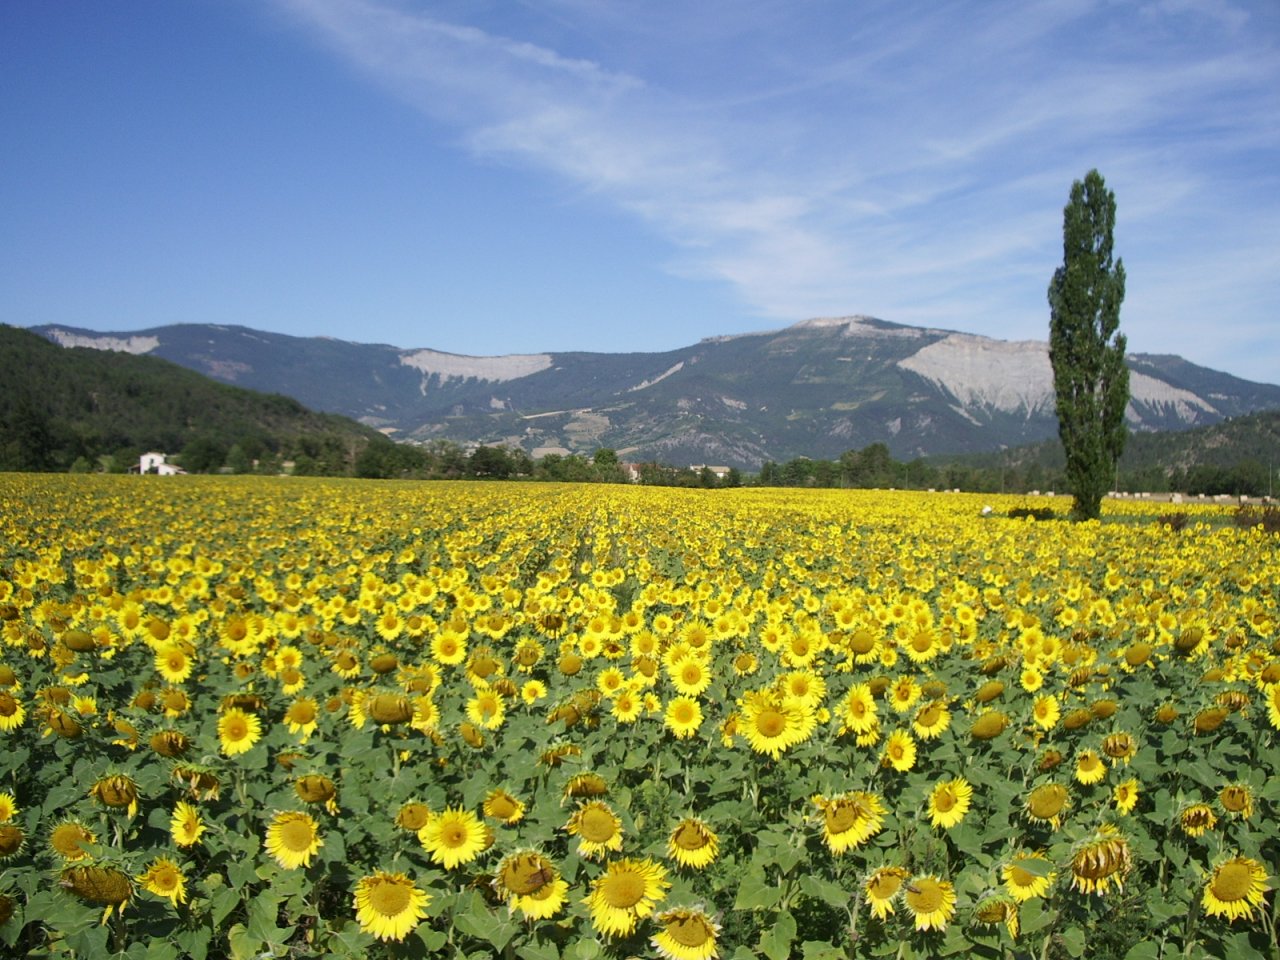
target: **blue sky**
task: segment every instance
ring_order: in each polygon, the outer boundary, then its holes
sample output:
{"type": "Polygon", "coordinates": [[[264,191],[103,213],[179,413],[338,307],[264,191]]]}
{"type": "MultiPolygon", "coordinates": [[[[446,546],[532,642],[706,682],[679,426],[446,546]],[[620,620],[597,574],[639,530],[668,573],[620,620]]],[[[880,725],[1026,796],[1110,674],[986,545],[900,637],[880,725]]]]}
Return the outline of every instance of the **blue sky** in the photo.
{"type": "Polygon", "coordinates": [[[501,0],[10,0],[0,5],[0,322],[61,323],[117,332],[179,322],[236,323],[274,331],[469,353],[668,350],[707,336],[774,328],[811,317],[859,314],[1010,339],[1047,339],[1046,284],[1061,259],[1061,216],[1072,182],[1096,166],[1118,198],[1116,245],[1129,277],[1121,324],[1133,351],[1173,354],[1253,380],[1280,382],[1280,5],[1273,0],[1064,0],[1001,2],[802,0],[501,0]]]}

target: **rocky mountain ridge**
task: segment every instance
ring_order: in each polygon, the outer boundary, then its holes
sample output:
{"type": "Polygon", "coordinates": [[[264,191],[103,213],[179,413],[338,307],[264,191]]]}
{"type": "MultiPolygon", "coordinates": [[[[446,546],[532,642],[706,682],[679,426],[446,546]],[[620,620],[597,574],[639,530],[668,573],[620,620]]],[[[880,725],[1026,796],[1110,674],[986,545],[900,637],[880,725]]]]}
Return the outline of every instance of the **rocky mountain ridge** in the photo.
{"type": "MultiPolygon", "coordinates": [[[[1038,341],[1005,341],[955,331],[902,325],[864,316],[810,319],[779,330],[714,337],[668,352],[615,354],[563,352],[480,357],[314,337],[293,337],[235,326],[175,325],[127,333],[100,333],[58,325],[34,329],[59,344],[156,355],[226,382],[292,396],[310,408],[352,416],[400,440],[425,442],[440,438],[466,444],[510,444],[531,454],[588,453],[601,446],[614,447],[625,459],[688,463],[719,463],[749,469],[799,456],[828,457],[883,441],[897,458],[998,449],[1056,435],[1048,344],[1038,341]]],[[[1259,410],[1280,408],[1280,386],[1253,383],[1171,356],[1131,353],[1130,426],[1136,430],[1184,429],[1259,410]]]]}

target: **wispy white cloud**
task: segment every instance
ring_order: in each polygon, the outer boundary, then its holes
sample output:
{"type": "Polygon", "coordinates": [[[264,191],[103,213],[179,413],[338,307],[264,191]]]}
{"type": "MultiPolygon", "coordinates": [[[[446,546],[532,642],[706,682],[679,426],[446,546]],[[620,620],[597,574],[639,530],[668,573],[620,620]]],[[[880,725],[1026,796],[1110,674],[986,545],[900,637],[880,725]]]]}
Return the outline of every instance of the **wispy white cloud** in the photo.
{"type": "Polygon", "coordinates": [[[544,171],[635,216],[673,244],[672,270],[731,283],[749,309],[772,320],[873,310],[896,320],[932,322],[1015,338],[1044,335],[1044,287],[1059,252],[1060,212],[1072,180],[1097,165],[1119,197],[1121,250],[1133,276],[1162,276],[1179,291],[1176,300],[1139,281],[1128,306],[1139,313],[1138,336],[1167,310],[1191,312],[1211,295],[1244,312],[1276,308],[1272,282],[1276,240],[1238,227],[1241,218],[1275,219],[1280,210],[1275,169],[1280,168],[1280,65],[1274,14],[1221,0],[1161,0],[1138,7],[1083,0],[989,4],[743,4],[598,4],[585,0],[538,5],[545,23],[538,40],[429,16],[391,0],[276,0],[349,63],[452,130],[460,144],[475,154],[544,171]],[[1179,270],[1194,259],[1233,281],[1200,288],[1179,270]],[[1168,250],[1170,227],[1199,234],[1168,250]]]}

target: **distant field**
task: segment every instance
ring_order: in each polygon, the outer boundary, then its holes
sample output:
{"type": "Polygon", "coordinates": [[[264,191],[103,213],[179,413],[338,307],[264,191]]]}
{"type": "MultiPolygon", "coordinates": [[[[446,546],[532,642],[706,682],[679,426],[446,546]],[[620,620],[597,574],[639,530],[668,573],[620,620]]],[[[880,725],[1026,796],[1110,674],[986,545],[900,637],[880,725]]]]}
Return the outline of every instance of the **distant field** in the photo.
{"type": "Polygon", "coordinates": [[[274,957],[750,958],[936,957],[1072,958],[1275,957],[1280,789],[1280,540],[1227,523],[1227,506],[1194,504],[1181,532],[1154,522],[1169,504],[1106,500],[1101,525],[1008,519],[1011,507],[1065,506],[1061,499],[863,491],[685,490],[616,486],[0,474],[0,941],[11,956],[274,957]]]}

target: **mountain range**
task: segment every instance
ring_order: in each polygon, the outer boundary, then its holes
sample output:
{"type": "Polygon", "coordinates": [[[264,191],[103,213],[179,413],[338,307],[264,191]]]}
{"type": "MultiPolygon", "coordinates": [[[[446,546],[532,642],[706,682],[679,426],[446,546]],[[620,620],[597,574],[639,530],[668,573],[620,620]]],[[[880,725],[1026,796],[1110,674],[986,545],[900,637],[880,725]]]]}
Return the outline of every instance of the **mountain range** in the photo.
{"type": "MultiPolygon", "coordinates": [[[[827,458],[882,441],[896,458],[993,450],[1056,436],[1052,375],[1046,342],[1001,340],[947,330],[908,326],[862,316],[806,320],[779,330],[708,338],[687,347],[656,353],[559,352],[478,357],[318,337],[296,337],[235,326],[181,324],[131,332],[101,333],[57,324],[31,328],[55,343],[161,357],[230,384],[290,396],[311,409],[347,415],[402,441],[450,440],[462,444],[508,444],[537,457],[613,448],[622,459],[676,464],[717,463],[749,470],[800,456],[827,458]]],[[[1194,364],[1176,355],[1128,354],[1131,394],[1127,415],[1132,430],[1183,430],[1259,410],[1280,409],[1280,386],[1255,383],[1194,364]]]]}

